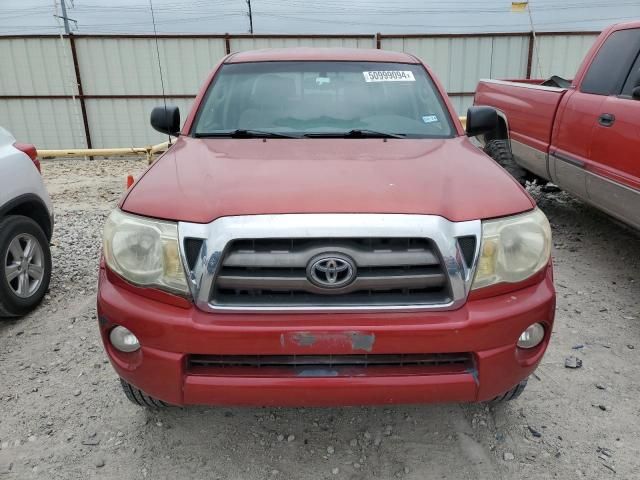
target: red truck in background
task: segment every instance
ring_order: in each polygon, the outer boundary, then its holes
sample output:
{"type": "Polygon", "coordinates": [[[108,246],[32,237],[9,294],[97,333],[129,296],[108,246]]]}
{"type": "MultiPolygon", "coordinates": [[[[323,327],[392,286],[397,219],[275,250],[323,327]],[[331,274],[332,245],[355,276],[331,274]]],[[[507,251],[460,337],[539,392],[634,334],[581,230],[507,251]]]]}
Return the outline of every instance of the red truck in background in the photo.
{"type": "Polygon", "coordinates": [[[611,26],[603,31],[587,54],[572,82],[554,76],[546,82],[486,80],[479,81],[473,104],[492,106],[499,110],[501,125],[498,134],[481,138],[487,153],[504,166],[520,181],[533,176],[548,180],[585,201],[640,230],[640,20],[611,26]]]}

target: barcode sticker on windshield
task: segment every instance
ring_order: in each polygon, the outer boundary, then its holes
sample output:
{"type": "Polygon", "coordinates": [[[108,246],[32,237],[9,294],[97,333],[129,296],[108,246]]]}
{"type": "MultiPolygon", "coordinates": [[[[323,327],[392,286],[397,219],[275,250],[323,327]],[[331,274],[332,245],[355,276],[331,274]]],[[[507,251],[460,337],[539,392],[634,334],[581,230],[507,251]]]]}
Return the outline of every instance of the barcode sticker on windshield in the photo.
{"type": "Polygon", "coordinates": [[[364,71],[363,74],[366,82],[376,82],[399,81],[415,81],[412,71],[364,71]]]}

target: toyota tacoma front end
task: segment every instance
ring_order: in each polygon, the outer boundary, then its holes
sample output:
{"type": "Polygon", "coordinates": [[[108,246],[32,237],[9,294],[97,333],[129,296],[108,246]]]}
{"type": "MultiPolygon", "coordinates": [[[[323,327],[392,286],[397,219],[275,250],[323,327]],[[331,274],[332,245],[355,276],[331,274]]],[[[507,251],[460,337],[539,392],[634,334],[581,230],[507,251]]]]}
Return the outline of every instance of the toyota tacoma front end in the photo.
{"type": "MultiPolygon", "coordinates": [[[[554,318],[555,300],[550,255],[551,235],[548,221],[529,196],[509,175],[469,142],[441,86],[423,63],[408,54],[377,51],[329,49],[291,49],[239,53],[223,59],[207,80],[181,130],[178,110],[162,107],[152,113],[152,124],[160,131],[179,136],[175,144],[135,183],[106,221],[98,297],[99,324],[105,348],[129,399],[142,405],[340,405],[483,401],[516,397],[548,346],[554,318]]],[[[497,117],[494,110],[478,107],[468,112],[468,135],[496,129],[497,117]]]]}

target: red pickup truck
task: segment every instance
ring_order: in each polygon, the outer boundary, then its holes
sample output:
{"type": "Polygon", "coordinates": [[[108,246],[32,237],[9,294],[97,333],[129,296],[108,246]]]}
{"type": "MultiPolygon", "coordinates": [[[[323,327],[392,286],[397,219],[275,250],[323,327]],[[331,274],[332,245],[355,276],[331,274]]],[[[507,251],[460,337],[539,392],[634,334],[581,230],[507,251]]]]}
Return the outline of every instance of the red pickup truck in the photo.
{"type": "Polygon", "coordinates": [[[548,220],[523,188],[467,137],[497,130],[498,115],[490,106],[469,108],[465,133],[442,86],[423,62],[405,53],[353,49],[277,49],[231,54],[222,60],[207,79],[182,127],[177,107],[156,107],[150,117],[156,130],[179,137],[173,146],[138,179],[106,221],[98,294],[98,318],[105,349],[129,399],[143,406],[203,404],[218,405],[339,405],[507,400],[517,396],[543,356],[553,328],[555,300],[550,253],[551,238],[548,220]]]}
{"type": "Polygon", "coordinates": [[[545,82],[528,80],[522,81],[481,80],[477,88],[473,104],[492,106],[499,110],[501,125],[499,132],[482,138],[487,152],[520,180],[526,178],[527,173],[549,180],[587,202],[640,230],[640,20],[612,26],[603,31],[586,56],[572,82],[555,77],[545,82]]]}

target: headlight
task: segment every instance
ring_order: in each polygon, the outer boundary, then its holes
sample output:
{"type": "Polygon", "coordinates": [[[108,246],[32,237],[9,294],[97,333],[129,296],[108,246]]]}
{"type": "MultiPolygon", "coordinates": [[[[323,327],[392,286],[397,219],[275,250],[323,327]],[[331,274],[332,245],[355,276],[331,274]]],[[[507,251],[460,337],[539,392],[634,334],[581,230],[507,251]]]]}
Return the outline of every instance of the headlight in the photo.
{"type": "Polygon", "coordinates": [[[119,210],[114,210],[109,216],[105,224],[103,241],[105,262],[110,269],[132,283],[141,286],[158,288],[183,295],[189,293],[184,269],[181,260],[179,250],[177,224],[173,222],[162,221],[126,214],[119,210]]]}
{"type": "Polygon", "coordinates": [[[530,277],[542,269],[549,262],[551,247],[551,231],[549,223],[546,217],[538,208],[531,212],[506,218],[484,221],[482,225],[482,239],[478,264],[472,289],[480,288],[499,283],[514,283],[522,281],[530,277]]]}

